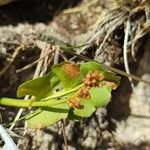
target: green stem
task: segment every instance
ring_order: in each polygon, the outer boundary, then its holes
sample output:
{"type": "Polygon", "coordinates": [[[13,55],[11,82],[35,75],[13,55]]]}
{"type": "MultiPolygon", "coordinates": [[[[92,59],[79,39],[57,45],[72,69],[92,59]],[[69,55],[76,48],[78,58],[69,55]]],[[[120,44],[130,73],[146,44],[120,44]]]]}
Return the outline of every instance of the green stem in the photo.
{"type": "Polygon", "coordinates": [[[53,106],[59,104],[65,103],[66,102],[66,98],[65,100],[57,100],[56,98],[56,100],[42,101],[37,102],[37,101],[34,102],[30,105],[33,107],[48,107],[53,106]]]}
{"type": "Polygon", "coordinates": [[[21,108],[36,107],[49,107],[54,105],[61,104],[66,102],[66,100],[59,100],[55,99],[57,100],[42,101],[25,100],[24,100],[9,98],[1,98],[0,101],[0,105],[6,106],[17,107],[21,108]]]}
{"type": "Polygon", "coordinates": [[[47,107],[59,104],[64,103],[67,101],[65,100],[57,100],[57,98],[61,97],[74,92],[78,90],[82,85],[82,84],[72,89],[65,91],[67,90],[63,91],[57,92],[53,95],[45,98],[40,101],[35,101],[32,99],[27,100],[19,99],[7,98],[3,97],[5,98],[0,98],[0,105],[6,106],[17,107],[21,108],[36,107],[44,107],[48,106],[47,107]]]}
{"type": "Polygon", "coordinates": [[[22,107],[23,108],[30,107],[33,101],[32,99],[28,100],[19,99],[7,98],[3,97],[5,98],[0,98],[0,105],[8,106],[17,107],[22,107]]]}
{"type": "Polygon", "coordinates": [[[80,89],[83,85],[84,84],[80,84],[80,85],[72,89],[65,91],[67,90],[58,92],[57,93],[51,96],[47,97],[41,100],[44,101],[49,100],[61,97],[76,91],[80,89]]]}

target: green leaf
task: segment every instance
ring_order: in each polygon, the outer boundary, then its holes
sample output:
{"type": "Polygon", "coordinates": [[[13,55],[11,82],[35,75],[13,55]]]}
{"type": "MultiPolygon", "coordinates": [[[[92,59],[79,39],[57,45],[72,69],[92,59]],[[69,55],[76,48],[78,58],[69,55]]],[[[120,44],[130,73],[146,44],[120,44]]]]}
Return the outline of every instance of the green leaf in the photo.
{"type": "Polygon", "coordinates": [[[120,80],[120,77],[115,74],[116,73],[111,72],[106,69],[100,64],[93,61],[89,62],[86,63],[82,64],[81,63],[80,70],[81,72],[85,77],[86,73],[87,75],[89,71],[93,71],[98,70],[102,73],[103,73],[104,77],[105,75],[105,80],[109,81],[114,82],[117,84],[119,84],[120,80]]]}
{"type": "Polygon", "coordinates": [[[26,118],[28,125],[29,128],[43,128],[53,124],[57,122],[62,119],[67,117],[69,111],[69,107],[68,104],[65,103],[63,104],[54,105],[53,107],[49,107],[41,108],[37,111],[36,111],[30,115],[26,118]]]}
{"type": "Polygon", "coordinates": [[[97,107],[101,107],[106,105],[110,99],[111,97],[111,91],[109,87],[108,89],[105,85],[104,87],[98,87],[92,88],[90,89],[90,93],[91,99],[90,100],[93,106],[97,107]]]}
{"type": "Polygon", "coordinates": [[[96,109],[95,108],[91,103],[90,100],[84,100],[86,99],[82,100],[81,101],[80,103],[84,105],[84,108],[83,109],[79,109],[75,108],[74,110],[74,114],[78,116],[84,117],[88,117],[91,116],[96,109]]]}
{"type": "Polygon", "coordinates": [[[81,70],[77,70],[77,65],[66,63],[61,63],[63,64],[56,65],[52,67],[52,72],[56,74],[61,81],[64,87],[70,89],[68,88],[73,88],[77,86],[81,83],[83,79],[83,75],[79,72],[76,72],[81,70]],[[62,67],[66,64],[69,64],[70,65],[70,69],[69,67],[64,68],[62,67]]]}
{"type": "Polygon", "coordinates": [[[114,83],[119,84],[120,82],[121,77],[117,76],[116,73],[110,72],[111,71],[106,71],[104,72],[105,80],[112,82],[116,82],[114,83]]]}
{"type": "Polygon", "coordinates": [[[39,98],[42,97],[48,93],[51,88],[50,83],[50,79],[51,73],[48,74],[43,76],[32,80],[30,80],[20,85],[17,91],[17,97],[22,97],[26,95],[31,95],[39,98]]]}
{"type": "Polygon", "coordinates": [[[60,79],[52,72],[51,71],[50,82],[51,88],[52,90],[59,86],[60,84],[60,79]]]}
{"type": "Polygon", "coordinates": [[[89,62],[87,62],[83,64],[81,64],[80,69],[81,72],[84,76],[88,74],[89,71],[93,71],[98,70],[101,72],[104,72],[106,70],[101,66],[102,65],[93,61],[89,62]]]}

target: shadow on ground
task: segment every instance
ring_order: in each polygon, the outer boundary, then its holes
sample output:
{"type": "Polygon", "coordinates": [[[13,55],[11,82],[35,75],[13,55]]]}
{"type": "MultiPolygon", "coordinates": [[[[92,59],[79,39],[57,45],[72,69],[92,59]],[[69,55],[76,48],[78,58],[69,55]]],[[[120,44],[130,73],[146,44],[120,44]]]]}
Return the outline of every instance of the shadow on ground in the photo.
{"type": "Polygon", "coordinates": [[[25,22],[31,23],[33,24],[39,22],[45,23],[49,23],[53,18],[55,14],[57,14],[63,10],[63,9],[73,7],[77,5],[82,0],[65,0],[61,1],[51,0],[18,0],[7,5],[1,6],[0,7],[0,25],[10,25],[8,24],[17,25],[18,23],[25,22]]]}

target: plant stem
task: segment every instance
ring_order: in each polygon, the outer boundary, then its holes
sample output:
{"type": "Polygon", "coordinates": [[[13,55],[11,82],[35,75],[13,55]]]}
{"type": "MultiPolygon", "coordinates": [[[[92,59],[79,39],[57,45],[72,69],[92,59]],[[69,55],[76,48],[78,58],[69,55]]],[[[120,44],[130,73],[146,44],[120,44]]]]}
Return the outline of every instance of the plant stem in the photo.
{"type": "Polygon", "coordinates": [[[64,103],[67,101],[65,100],[57,100],[57,98],[61,97],[74,92],[78,90],[82,85],[81,83],[80,85],[72,89],[65,91],[67,90],[63,91],[57,92],[54,94],[41,100],[42,101],[35,101],[32,99],[30,99],[26,101],[22,99],[6,98],[4,97],[0,98],[0,105],[9,106],[22,108],[35,107],[47,107],[59,104],[64,103]]]}
{"type": "Polygon", "coordinates": [[[30,107],[33,101],[32,99],[30,100],[24,101],[26,100],[20,99],[7,98],[3,97],[5,98],[0,98],[0,105],[8,106],[17,107],[22,107],[23,108],[30,107]]]}
{"type": "Polygon", "coordinates": [[[0,101],[0,105],[9,106],[22,108],[35,107],[49,107],[54,105],[61,104],[66,102],[66,100],[59,100],[55,99],[57,100],[42,101],[33,101],[32,99],[30,100],[26,100],[28,101],[18,99],[8,98],[1,98],[0,101]]]}
{"type": "Polygon", "coordinates": [[[48,107],[53,106],[59,104],[65,103],[66,102],[66,98],[65,100],[57,100],[56,98],[56,100],[42,101],[37,102],[37,101],[34,102],[30,105],[33,107],[48,107]]]}
{"type": "Polygon", "coordinates": [[[68,90],[66,90],[58,92],[55,94],[51,96],[47,97],[41,100],[44,101],[49,100],[61,97],[76,91],[79,89],[80,89],[80,87],[84,84],[80,84],[80,85],[72,89],[68,90]]]}

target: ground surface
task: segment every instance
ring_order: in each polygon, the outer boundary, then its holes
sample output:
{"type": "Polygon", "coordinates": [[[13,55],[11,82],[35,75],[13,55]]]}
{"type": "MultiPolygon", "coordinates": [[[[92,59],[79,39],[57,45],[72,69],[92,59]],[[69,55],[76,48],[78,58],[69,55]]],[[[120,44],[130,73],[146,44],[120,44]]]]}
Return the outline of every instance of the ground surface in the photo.
{"type": "MultiPolygon", "coordinates": [[[[80,1],[73,0],[58,2],[51,0],[21,0],[5,6],[0,6],[0,96],[11,97],[16,97],[16,91],[18,86],[23,82],[41,75],[47,72],[54,63],[72,59],[73,61],[79,63],[84,61],[78,58],[73,59],[72,56],[60,50],[59,58],[57,52],[59,45],[62,42],[74,45],[82,45],[88,43],[91,45],[77,49],[78,54],[82,50],[84,55],[90,58],[106,64],[124,70],[123,48],[126,24],[128,16],[128,12],[125,7],[117,8],[113,3],[96,0],[86,0],[80,1]],[[49,49],[57,51],[52,55],[45,57],[45,53],[49,52],[49,49]],[[100,46],[107,34],[110,33],[102,46],[100,46]],[[45,45],[51,46],[46,50],[45,45]],[[46,59],[39,60],[39,57],[46,59]]],[[[86,119],[81,122],[65,122],[69,150],[80,149],[98,150],[101,149],[141,149],[145,150],[150,148],[150,104],[150,86],[141,82],[134,82],[134,90],[132,90],[130,82],[127,78],[122,77],[122,81],[119,87],[113,94],[112,99],[106,108],[102,109],[98,109],[96,113],[90,118],[86,119]]],[[[49,149],[55,150],[58,149],[65,149],[62,131],[62,123],[60,122],[43,130],[38,130],[28,129],[24,136],[24,122],[20,122],[15,125],[12,131],[18,135],[10,134],[21,150],[36,149],[44,150],[49,149]]],[[[132,72],[144,79],[150,80],[149,58],[150,56],[150,37],[148,32],[145,33],[142,28],[147,22],[143,8],[138,8],[137,14],[133,11],[131,14],[132,18],[132,32],[130,33],[131,39],[138,33],[142,32],[143,36],[137,41],[135,51],[137,61],[134,61],[129,51],[129,64],[132,72]]],[[[0,107],[1,124],[7,124],[13,121],[19,109],[4,107],[0,107]]],[[[28,114],[31,110],[22,111],[22,115],[28,114]]],[[[132,41],[134,43],[134,37],[132,41]]]]}

